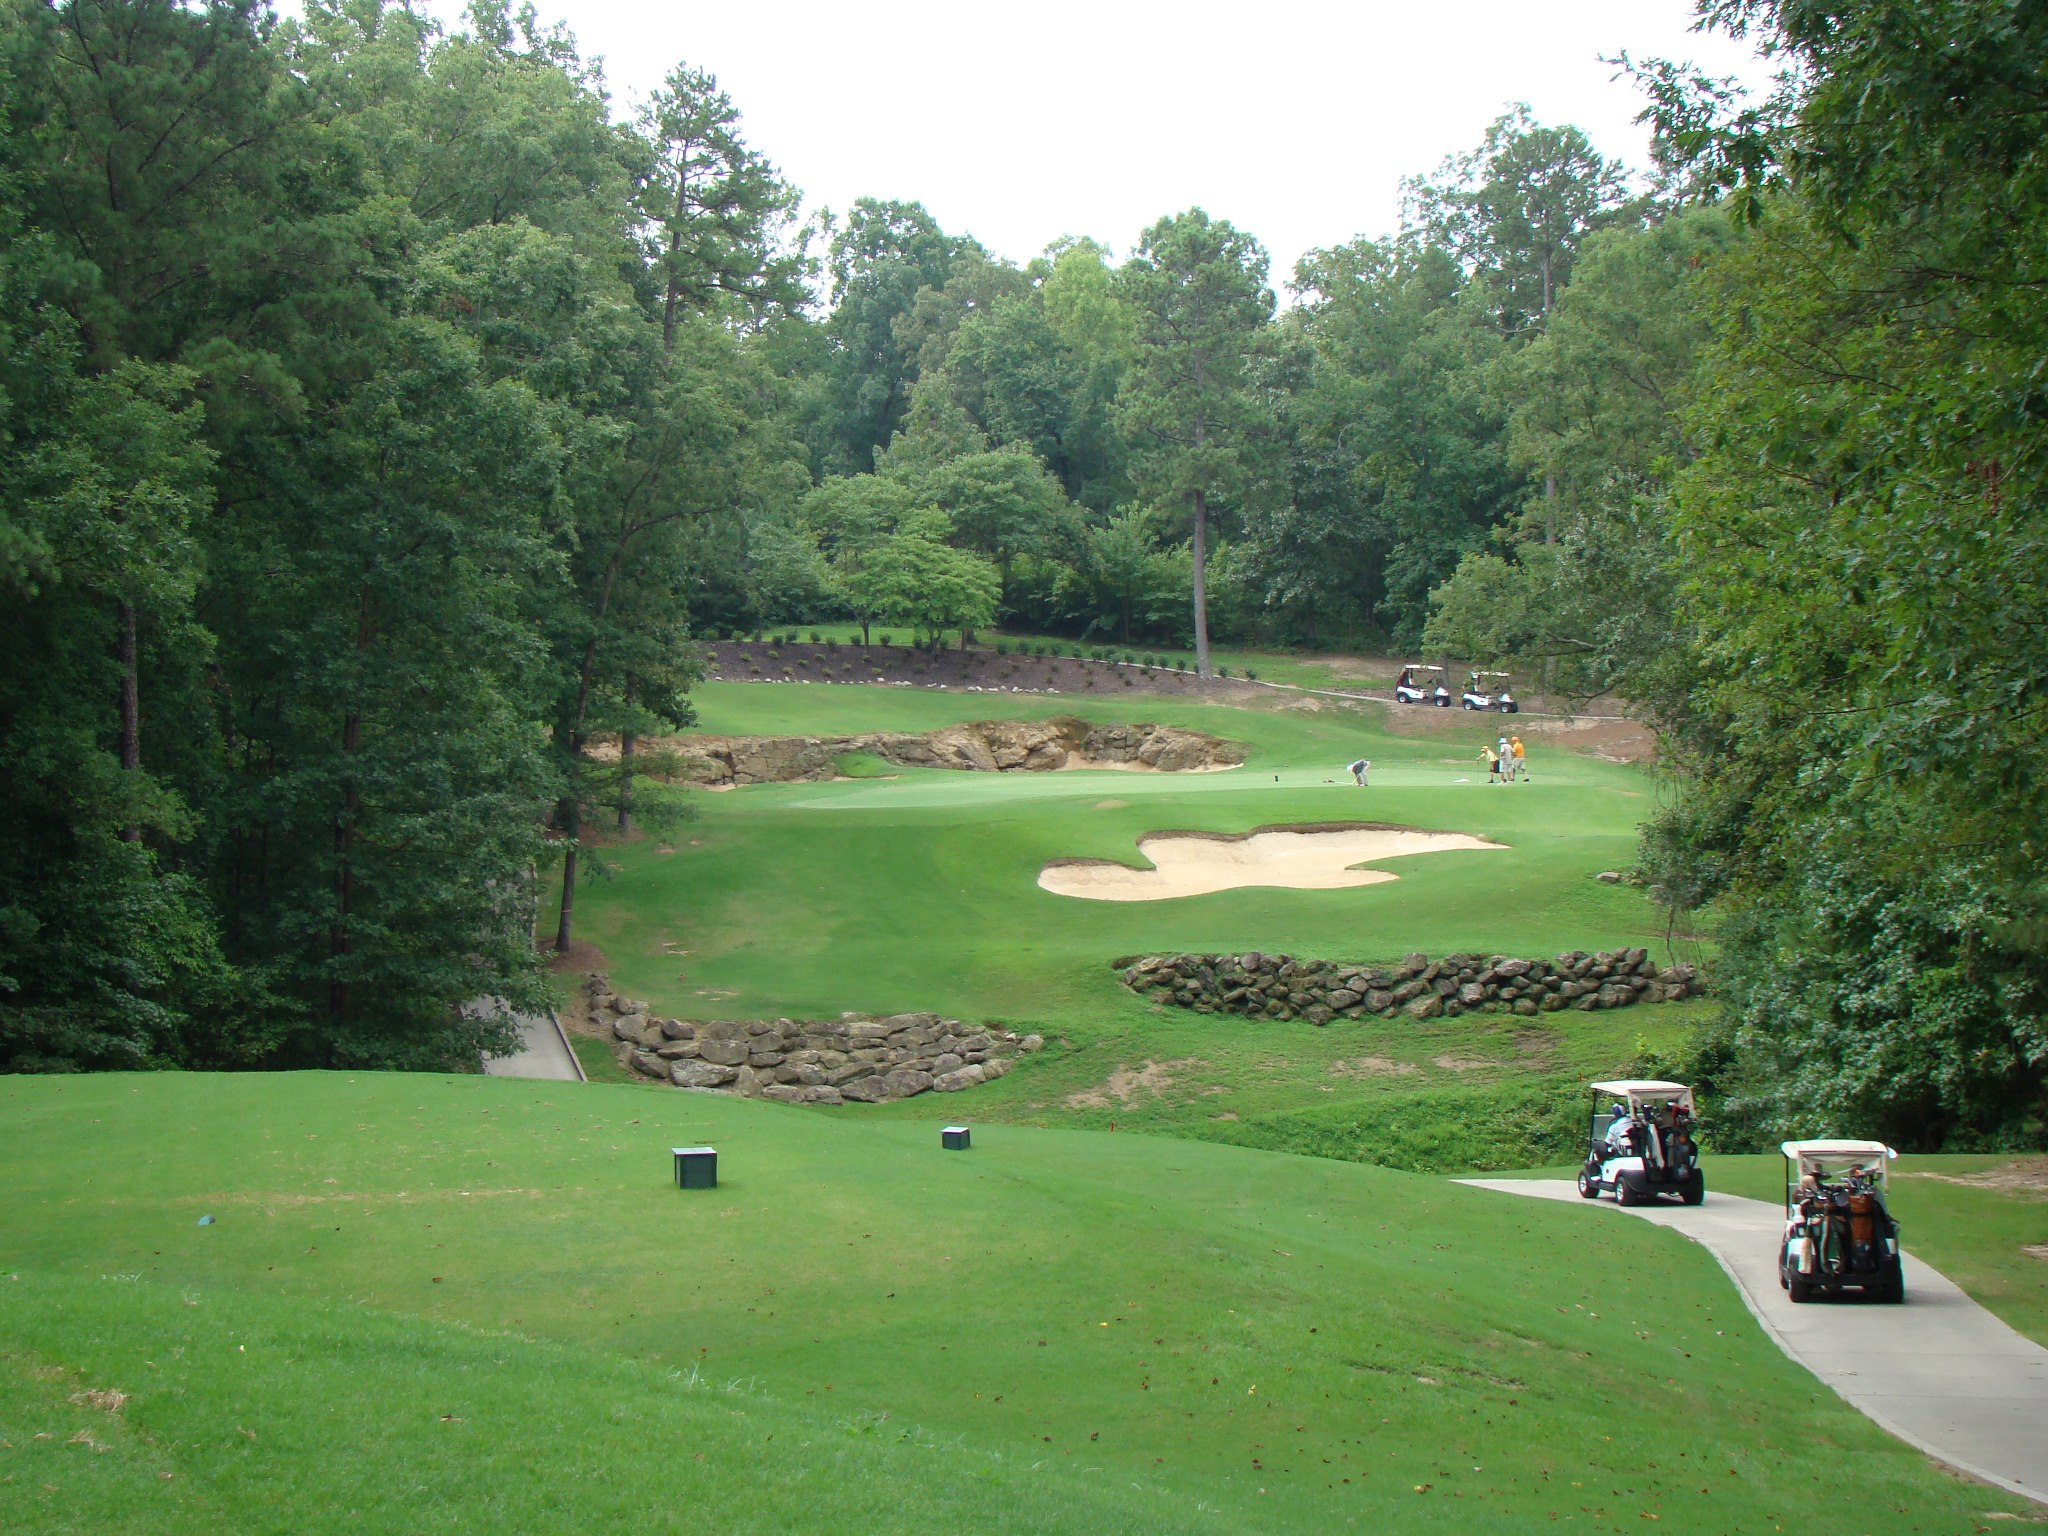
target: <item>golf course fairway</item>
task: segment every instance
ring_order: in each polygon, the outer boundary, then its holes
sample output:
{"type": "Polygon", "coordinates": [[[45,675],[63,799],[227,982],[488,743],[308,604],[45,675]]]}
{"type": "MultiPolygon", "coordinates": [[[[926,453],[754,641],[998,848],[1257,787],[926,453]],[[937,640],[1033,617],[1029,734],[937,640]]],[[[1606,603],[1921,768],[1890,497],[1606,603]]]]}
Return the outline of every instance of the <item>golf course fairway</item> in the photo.
{"type": "Polygon", "coordinates": [[[1613,1530],[1963,1532],[2015,1503],[1947,1476],[1846,1408],[1762,1338],[1708,1255],[1674,1234],[1369,1167],[1153,1137],[979,1126],[972,1152],[941,1152],[937,1124],[856,1119],[704,1095],[471,1077],[168,1074],[11,1079],[1,1084],[0,1485],[11,1532],[473,1530],[1220,1532],[1613,1530]],[[670,1146],[717,1144],[721,1186],[685,1193],[670,1182],[670,1146]]]}
{"type": "MultiPolygon", "coordinates": [[[[1135,695],[1120,698],[956,693],[870,686],[708,684],[696,696],[705,729],[733,735],[835,735],[863,729],[925,731],[970,720],[1076,714],[1092,721],[1175,725],[1245,745],[1245,767],[1211,773],[884,771],[884,776],[677,793],[695,814],[682,825],[594,851],[611,876],[582,882],[577,908],[578,960],[562,979],[567,1003],[583,968],[604,968],[615,988],[679,1018],[816,1017],[923,1010],[1045,1034],[1051,1045],[1031,1070],[972,1091],[960,1112],[1030,1124],[1136,1128],[1423,1168],[1511,1168],[1554,1160],[1570,1127],[1532,1128],[1578,1072],[1608,1073],[1684,1037],[1703,1004],[1599,1012],[1336,1023],[1327,1028],[1203,1016],[1138,1000],[1119,981],[1111,962],[1143,952],[1256,950],[1357,962],[1460,950],[1533,955],[1640,944],[1674,958],[1696,958],[1698,945],[1670,946],[1665,915],[1637,887],[1600,883],[1600,872],[1626,868],[1657,781],[1643,768],[1543,748],[1535,728],[1498,717],[1307,699],[1264,711],[1135,695]],[[1091,902],[1041,889],[1041,872],[1056,859],[1096,859],[1144,869],[1140,840],[1161,832],[1237,837],[1266,828],[1365,822],[1495,844],[1392,858],[1367,866],[1393,878],[1343,889],[1241,888],[1154,902],[1091,902]],[[1475,755],[1504,728],[1528,730],[1532,781],[1490,786],[1475,755]],[[1355,786],[1344,766],[1362,755],[1373,762],[1370,787],[1355,786]]],[[[585,1064],[604,1072],[611,1052],[592,1039],[585,1064]]],[[[915,1100],[874,1113],[927,1115],[915,1100]]]]}

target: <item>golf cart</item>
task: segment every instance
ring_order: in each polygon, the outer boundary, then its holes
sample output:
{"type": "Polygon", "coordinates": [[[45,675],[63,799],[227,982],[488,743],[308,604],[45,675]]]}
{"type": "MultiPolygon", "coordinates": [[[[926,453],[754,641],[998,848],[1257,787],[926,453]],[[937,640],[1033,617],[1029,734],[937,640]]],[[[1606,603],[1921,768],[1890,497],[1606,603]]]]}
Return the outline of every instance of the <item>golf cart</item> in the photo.
{"type": "Polygon", "coordinates": [[[1468,676],[1468,683],[1461,702],[1466,710],[1498,711],[1507,714],[1519,713],[1519,705],[1512,696],[1510,685],[1510,674],[1500,671],[1473,671],[1468,676]]]}
{"type": "Polygon", "coordinates": [[[1882,1142],[1849,1140],[1785,1141],[1780,1148],[1786,1160],[1785,1225],[1779,1264],[1781,1283],[1794,1303],[1804,1303],[1822,1292],[1832,1296],[1853,1287],[1886,1302],[1904,1301],[1904,1282],[1897,1224],[1888,1213],[1886,1164],[1897,1155],[1882,1142]]]}
{"type": "Polygon", "coordinates": [[[1450,706],[1451,696],[1446,685],[1444,667],[1411,664],[1404,667],[1394,689],[1397,701],[1412,704],[1427,704],[1445,708],[1450,706]]]}
{"type": "Polygon", "coordinates": [[[1705,1184],[1694,1134],[1695,1109],[1692,1091],[1688,1085],[1654,1080],[1617,1080],[1592,1083],[1594,1098],[1587,1155],[1576,1184],[1582,1198],[1593,1199],[1610,1190],[1620,1206],[1639,1205],[1663,1195],[1676,1195],[1688,1206],[1702,1203],[1705,1184]]]}

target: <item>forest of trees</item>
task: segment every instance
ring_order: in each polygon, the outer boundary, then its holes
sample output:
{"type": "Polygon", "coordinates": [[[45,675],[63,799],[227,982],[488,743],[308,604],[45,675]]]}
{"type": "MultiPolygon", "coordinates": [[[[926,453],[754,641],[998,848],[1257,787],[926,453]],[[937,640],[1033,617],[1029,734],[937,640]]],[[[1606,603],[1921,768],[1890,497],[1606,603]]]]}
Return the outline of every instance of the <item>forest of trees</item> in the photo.
{"type": "Polygon", "coordinates": [[[873,200],[809,220],[712,75],[680,63],[652,99],[621,112],[567,34],[492,0],[450,33],[389,0],[311,0],[287,22],[250,0],[0,0],[0,590],[16,623],[0,690],[0,1068],[458,1065],[503,1042],[456,1006],[480,994],[536,999],[538,883],[560,877],[568,942],[582,822],[632,787],[584,751],[688,723],[692,639],[807,621],[901,622],[907,593],[942,594],[951,625],[1169,645],[1375,646],[1531,666],[1563,697],[1618,691],[1665,734],[1673,793],[1645,837],[1643,869],[1678,920],[1715,914],[1727,1018],[1697,1065],[1756,1135],[1819,1098],[1908,1143],[2042,1140],[2048,1063],[2048,909],[2036,871],[2047,754],[2035,741],[2048,341],[2048,10],[2011,0],[1698,0],[1703,22],[1748,36],[1785,68],[1766,100],[1654,60],[1632,68],[1656,127],[1657,164],[1634,171],[1516,107],[1406,186],[1402,228],[1310,254],[1278,279],[1254,235],[1197,208],[1013,264],[913,204],[873,200]]]}

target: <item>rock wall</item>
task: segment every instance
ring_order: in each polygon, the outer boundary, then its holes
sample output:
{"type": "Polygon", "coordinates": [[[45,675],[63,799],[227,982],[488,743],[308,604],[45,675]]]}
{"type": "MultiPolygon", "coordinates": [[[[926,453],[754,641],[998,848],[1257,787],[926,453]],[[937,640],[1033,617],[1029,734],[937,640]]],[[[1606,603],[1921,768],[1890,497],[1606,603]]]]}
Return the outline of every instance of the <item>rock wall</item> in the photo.
{"type": "Polygon", "coordinates": [[[1282,1020],[1302,1019],[1319,1026],[1335,1020],[1404,1015],[1417,1020],[1475,1012],[1533,1015],[1573,1008],[1585,1011],[1679,1000],[1702,991],[1695,969],[1685,964],[1659,967],[1642,947],[1592,953],[1573,951],[1548,960],[1452,953],[1434,962],[1418,952],[1391,966],[1350,965],[1254,952],[1239,955],[1183,954],[1147,956],[1119,964],[1125,985],[1144,998],[1208,1013],[1225,1013],[1282,1020]]]}
{"type": "Polygon", "coordinates": [[[629,1047],[628,1062],[639,1073],[684,1088],[807,1104],[878,1103],[933,1092],[957,1092],[1003,1076],[1019,1056],[1041,1049],[1042,1037],[973,1027],[926,1012],[877,1018],[850,1013],[830,1021],[686,1021],[650,1016],[646,1003],[614,995],[604,977],[594,974],[588,981],[593,1021],[609,1021],[614,1036],[629,1047]]]}
{"type": "MultiPolygon", "coordinates": [[[[1199,733],[1150,723],[1095,725],[1074,717],[1060,716],[1042,720],[976,722],[929,733],[880,732],[831,737],[757,737],[693,736],[644,744],[648,753],[668,756],[667,774],[682,781],[717,786],[831,779],[843,754],[868,753],[894,764],[974,771],[1045,771],[1076,767],[1133,765],[1169,772],[1242,764],[1243,748],[1199,733]]],[[[616,760],[617,746],[611,742],[594,754],[616,760]]]]}

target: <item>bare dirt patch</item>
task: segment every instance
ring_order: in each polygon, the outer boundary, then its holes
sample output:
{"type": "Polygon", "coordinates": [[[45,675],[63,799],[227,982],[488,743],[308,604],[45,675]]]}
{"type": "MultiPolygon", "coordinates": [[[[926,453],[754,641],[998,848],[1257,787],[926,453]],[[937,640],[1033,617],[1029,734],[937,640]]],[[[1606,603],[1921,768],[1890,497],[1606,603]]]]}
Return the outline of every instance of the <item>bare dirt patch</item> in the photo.
{"type": "Polygon", "coordinates": [[[583,940],[574,940],[567,950],[549,949],[548,969],[555,974],[609,969],[609,963],[603,952],[595,945],[583,940]]]}
{"type": "Polygon", "coordinates": [[[1392,881],[1398,877],[1386,871],[1356,868],[1359,864],[1408,855],[1457,850],[1498,850],[1505,846],[1462,834],[1365,824],[1263,829],[1236,837],[1190,832],[1149,834],[1139,839],[1138,851],[1152,863],[1152,869],[1138,869],[1106,859],[1056,859],[1042,869],[1037,885],[1055,894],[1104,901],[1152,901],[1257,886],[1323,890],[1353,888],[1392,881]]]}
{"type": "Polygon", "coordinates": [[[1417,1075],[1421,1069],[1412,1063],[1400,1062],[1384,1056],[1369,1055],[1362,1057],[1332,1062],[1329,1068],[1330,1075],[1341,1078],[1356,1080],[1417,1075]]]}
{"type": "Polygon", "coordinates": [[[1110,810],[1126,808],[1130,802],[1117,799],[1106,799],[1096,803],[1094,808],[1100,810],[1110,810]]]}
{"type": "Polygon", "coordinates": [[[1464,736],[1477,720],[1500,720],[1502,729],[1523,736],[1529,749],[1531,778],[1541,776],[1545,748],[1565,749],[1617,762],[1648,762],[1656,757],[1655,733],[1639,722],[1617,716],[1519,714],[1511,717],[1478,716],[1468,711],[1396,706],[1384,712],[1385,727],[1393,733],[1409,737],[1464,736]]]}
{"type": "Polygon", "coordinates": [[[2048,1263],[2048,1244],[2040,1244],[2038,1245],[2022,1245],[2021,1253],[2048,1263]]]}
{"type": "Polygon", "coordinates": [[[1550,719],[1530,720],[1520,726],[1523,733],[1540,738],[1543,743],[1617,762],[1629,763],[1653,761],[1656,755],[1656,735],[1645,725],[1629,719],[1562,716],[1550,719]]]}
{"type": "Polygon", "coordinates": [[[1123,1063],[1113,1070],[1104,1084],[1069,1095],[1065,1103],[1072,1108],[1109,1108],[1113,1105],[1128,1105],[1140,1092],[1156,1099],[1176,1082],[1175,1073],[1202,1068],[1208,1064],[1198,1059],[1187,1058],[1164,1062],[1146,1061],[1137,1069],[1123,1063]]]}
{"type": "Polygon", "coordinates": [[[2048,1154],[2015,1158],[2003,1166],[1969,1174],[1950,1174],[1928,1171],[1914,1171],[1903,1173],[1897,1177],[1929,1180],[1943,1183],[2022,1194],[2033,1198],[2048,1199],[2048,1154]]]}
{"type": "Polygon", "coordinates": [[[1433,1064],[1440,1069],[1456,1073],[1485,1069],[1498,1066],[1497,1062],[1487,1059],[1451,1054],[1444,1054],[1433,1058],[1433,1064]]]}

